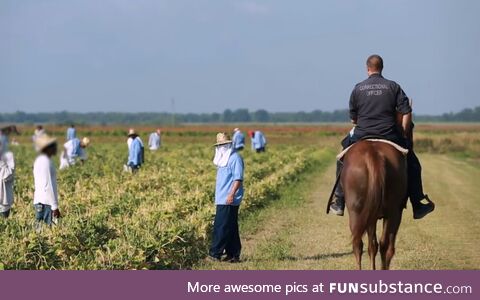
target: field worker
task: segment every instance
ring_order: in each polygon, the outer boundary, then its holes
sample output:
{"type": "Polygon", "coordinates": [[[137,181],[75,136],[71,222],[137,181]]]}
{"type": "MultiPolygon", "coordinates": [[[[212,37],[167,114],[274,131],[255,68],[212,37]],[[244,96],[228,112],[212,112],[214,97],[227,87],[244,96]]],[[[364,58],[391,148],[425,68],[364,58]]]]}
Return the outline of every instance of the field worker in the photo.
{"type": "Polygon", "coordinates": [[[32,137],[32,141],[35,148],[36,139],[40,136],[46,133],[45,130],[42,125],[37,125],[34,131],[34,133],[32,137]]]}
{"type": "Polygon", "coordinates": [[[265,152],[266,142],[267,144],[266,139],[264,135],[261,131],[254,131],[251,139],[252,145],[252,149],[258,153],[263,152],[265,152]]]}
{"type": "Polygon", "coordinates": [[[37,231],[41,229],[42,223],[46,223],[47,225],[56,224],[56,220],[60,217],[60,213],[58,203],[57,183],[55,167],[51,158],[57,154],[57,144],[56,139],[45,134],[37,138],[36,143],[36,147],[39,153],[34,163],[34,168],[33,168],[35,188],[34,195],[34,201],[36,225],[37,231]]]}
{"type": "MultiPolygon", "coordinates": [[[[423,192],[421,176],[421,165],[413,150],[412,143],[408,143],[407,139],[410,134],[412,119],[412,108],[407,97],[402,89],[396,82],[385,79],[382,75],[383,65],[383,59],[377,55],[371,55],[366,61],[368,78],[354,87],[349,102],[351,121],[355,125],[350,134],[341,142],[344,149],[366,136],[380,137],[393,142],[410,150],[407,155],[408,175],[408,193],[413,209],[414,219],[420,219],[434,210],[434,204],[423,192]],[[407,124],[403,130],[399,129],[398,123],[407,124]],[[428,203],[421,203],[424,199],[428,203]]],[[[335,200],[330,207],[331,211],[337,215],[343,215],[345,204],[342,186],[338,183],[335,193],[335,200]]],[[[341,164],[337,162],[337,176],[341,171],[341,164]]]]}
{"type": "Polygon", "coordinates": [[[0,144],[1,142],[6,152],[8,149],[8,137],[6,133],[3,129],[0,129],[0,144]]]}
{"type": "Polygon", "coordinates": [[[67,141],[71,140],[75,138],[76,138],[76,130],[74,124],[71,124],[69,128],[67,129],[67,133],[66,137],[67,141]]]}
{"type": "Polygon", "coordinates": [[[20,144],[16,138],[12,138],[11,145],[14,146],[19,146],[20,144]]]}
{"type": "Polygon", "coordinates": [[[11,125],[6,127],[0,128],[0,140],[3,146],[4,152],[8,152],[9,140],[9,135],[14,134],[20,134],[15,125],[11,125]]]}
{"type": "Polygon", "coordinates": [[[135,172],[140,168],[144,161],[144,149],[142,141],[136,133],[134,129],[130,129],[127,142],[129,146],[128,163],[124,166],[125,171],[130,171],[135,172]]]}
{"type": "Polygon", "coordinates": [[[140,142],[143,148],[144,146],[143,142],[140,137],[133,128],[130,128],[128,134],[127,145],[129,149],[133,140],[133,136],[135,136],[140,142]]]}
{"type": "Polygon", "coordinates": [[[14,175],[15,165],[13,153],[5,150],[2,140],[0,140],[0,216],[4,218],[8,218],[10,211],[14,198],[13,188],[14,184],[14,175]]]}
{"type": "Polygon", "coordinates": [[[223,261],[235,262],[239,262],[241,249],[241,244],[238,225],[238,210],[244,194],[243,187],[244,165],[243,159],[240,155],[232,146],[232,142],[229,138],[226,133],[218,133],[215,146],[215,155],[213,161],[217,169],[215,197],[216,213],[213,228],[213,237],[208,259],[214,261],[220,261],[223,254],[227,254],[223,261]]]}
{"type": "Polygon", "coordinates": [[[90,143],[90,138],[84,137],[81,141],[77,138],[67,141],[64,145],[64,149],[60,156],[60,165],[59,169],[61,170],[73,165],[79,160],[83,163],[87,158],[86,149],[90,143]]]}
{"type": "Polygon", "coordinates": [[[156,132],[151,133],[149,137],[149,140],[148,145],[150,150],[155,151],[159,149],[161,145],[161,130],[157,128],[156,132]]]}
{"type": "Polygon", "coordinates": [[[233,141],[233,148],[237,151],[243,150],[245,145],[245,137],[243,133],[241,132],[239,128],[235,128],[234,131],[232,139],[233,141]]]}

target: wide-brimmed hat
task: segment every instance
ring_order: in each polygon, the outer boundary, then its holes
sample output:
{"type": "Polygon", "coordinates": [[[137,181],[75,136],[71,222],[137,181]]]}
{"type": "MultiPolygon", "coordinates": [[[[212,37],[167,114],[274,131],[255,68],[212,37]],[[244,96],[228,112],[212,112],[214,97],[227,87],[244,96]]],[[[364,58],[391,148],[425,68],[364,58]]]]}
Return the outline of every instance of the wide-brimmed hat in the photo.
{"type": "Polygon", "coordinates": [[[41,151],[48,147],[49,146],[56,143],[57,142],[56,138],[50,137],[49,135],[45,134],[43,134],[35,139],[35,144],[37,151],[41,151]]]}
{"type": "Polygon", "coordinates": [[[216,143],[213,145],[216,146],[232,143],[232,140],[231,142],[230,138],[227,133],[225,133],[221,132],[216,135],[216,143]]]}
{"type": "Polygon", "coordinates": [[[90,142],[90,139],[88,137],[84,137],[81,142],[84,146],[85,147],[89,146],[90,142]]]}
{"type": "Polygon", "coordinates": [[[136,131],[132,128],[130,129],[129,130],[128,135],[129,137],[134,136],[138,135],[137,134],[136,131]]]}

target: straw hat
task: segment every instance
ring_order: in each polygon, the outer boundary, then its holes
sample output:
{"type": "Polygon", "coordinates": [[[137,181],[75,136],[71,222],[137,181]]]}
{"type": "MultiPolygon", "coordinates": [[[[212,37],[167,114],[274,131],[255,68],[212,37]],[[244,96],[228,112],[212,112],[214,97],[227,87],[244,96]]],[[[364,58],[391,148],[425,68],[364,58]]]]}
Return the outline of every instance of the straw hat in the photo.
{"type": "Polygon", "coordinates": [[[232,143],[228,134],[224,133],[218,133],[216,136],[216,144],[213,145],[216,146],[232,143]]]}
{"type": "Polygon", "coordinates": [[[49,146],[56,143],[57,141],[56,139],[46,134],[44,134],[36,138],[35,143],[35,144],[37,151],[41,151],[43,150],[49,146]]]}
{"type": "Polygon", "coordinates": [[[129,137],[135,135],[137,135],[134,129],[132,128],[130,128],[128,134],[129,137]]]}
{"type": "Polygon", "coordinates": [[[84,146],[85,147],[89,146],[90,142],[90,139],[88,137],[84,137],[81,142],[84,146]]]}

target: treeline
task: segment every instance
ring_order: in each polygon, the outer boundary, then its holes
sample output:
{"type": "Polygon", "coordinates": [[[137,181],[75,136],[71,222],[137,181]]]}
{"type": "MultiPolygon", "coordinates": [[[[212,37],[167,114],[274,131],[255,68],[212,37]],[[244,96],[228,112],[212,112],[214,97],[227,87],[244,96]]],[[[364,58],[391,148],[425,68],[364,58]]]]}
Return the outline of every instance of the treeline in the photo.
{"type": "MultiPolygon", "coordinates": [[[[0,113],[0,123],[49,124],[66,124],[70,123],[81,124],[96,124],[100,125],[115,124],[164,124],[197,123],[246,123],[250,122],[261,123],[297,123],[334,122],[349,122],[349,117],[348,110],[336,110],[332,112],[327,112],[319,110],[315,110],[310,112],[269,112],[265,110],[250,111],[247,109],[242,109],[232,110],[228,109],[221,113],[188,113],[182,114],[160,113],[123,113],[111,112],[75,113],[66,111],[51,113],[27,113],[23,112],[7,113],[0,113]]],[[[418,122],[480,122],[480,106],[472,109],[465,109],[457,113],[447,113],[435,116],[416,115],[414,119],[418,122]]]]}

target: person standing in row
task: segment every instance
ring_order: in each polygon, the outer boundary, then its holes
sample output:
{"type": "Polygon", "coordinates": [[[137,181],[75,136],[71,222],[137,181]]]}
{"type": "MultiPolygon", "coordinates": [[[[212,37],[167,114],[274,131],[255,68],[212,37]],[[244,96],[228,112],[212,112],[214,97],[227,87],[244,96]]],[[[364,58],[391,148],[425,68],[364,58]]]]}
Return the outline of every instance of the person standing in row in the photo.
{"type": "Polygon", "coordinates": [[[143,143],[140,138],[136,133],[134,129],[130,129],[127,142],[129,151],[127,164],[124,166],[124,170],[127,171],[136,172],[140,168],[144,161],[144,148],[143,143]]]}
{"type": "Polygon", "coordinates": [[[41,125],[37,125],[35,129],[34,133],[32,137],[32,141],[35,149],[37,150],[35,144],[36,146],[36,142],[37,138],[45,134],[46,134],[44,127],[41,125]]]}
{"type": "Polygon", "coordinates": [[[8,142],[9,144],[8,136],[5,129],[0,129],[0,144],[1,142],[4,149],[4,151],[8,151],[8,142]]]}
{"type": "Polygon", "coordinates": [[[60,170],[65,169],[75,164],[79,160],[83,163],[87,158],[86,149],[90,143],[90,138],[84,137],[81,141],[77,138],[67,141],[64,145],[64,149],[60,156],[60,170]]]}
{"type": "Polygon", "coordinates": [[[66,137],[67,141],[71,140],[75,138],[76,138],[76,130],[74,124],[71,124],[69,128],[67,129],[67,133],[66,137]]]}
{"type": "Polygon", "coordinates": [[[156,132],[151,133],[149,137],[149,140],[148,145],[150,150],[155,151],[159,149],[161,145],[161,130],[157,128],[156,132]]]}
{"type": "Polygon", "coordinates": [[[233,148],[237,151],[243,150],[245,145],[245,137],[243,133],[241,132],[239,128],[235,128],[234,131],[232,139],[233,141],[233,148]]]}
{"type": "Polygon", "coordinates": [[[263,132],[256,130],[258,131],[251,131],[251,136],[252,150],[256,151],[257,153],[264,152],[265,152],[265,150],[267,142],[264,134],[263,133],[263,132]]]}
{"type": "Polygon", "coordinates": [[[238,225],[238,213],[240,204],[244,194],[243,184],[244,174],[244,164],[243,159],[238,152],[233,149],[232,142],[226,133],[217,133],[215,148],[215,154],[213,162],[217,169],[215,196],[216,213],[213,228],[213,238],[208,258],[212,261],[221,261],[222,255],[226,254],[224,261],[233,262],[231,263],[240,262],[241,244],[238,225]]]}
{"type": "Polygon", "coordinates": [[[57,219],[60,218],[60,213],[58,203],[57,181],[55,167],[51,158],[57,154],[57,140],[45,134],[37,138],[36,143],[36,147],[39,153],[35,161],[33,170],[35,190],[34,193],[34,200],[36,227],[38,232],[41,228],[43,223],[48,225],[55,224],[57,219]]]}
{"type": "Polygon", "coordinates": [[[0,138],[0,217],[8,218],[10,214],[10,210],[14,200],[13,185],[14,187],[14,175],[15,165],[13,153],[5,150],[3,141],[0,138]]]}

